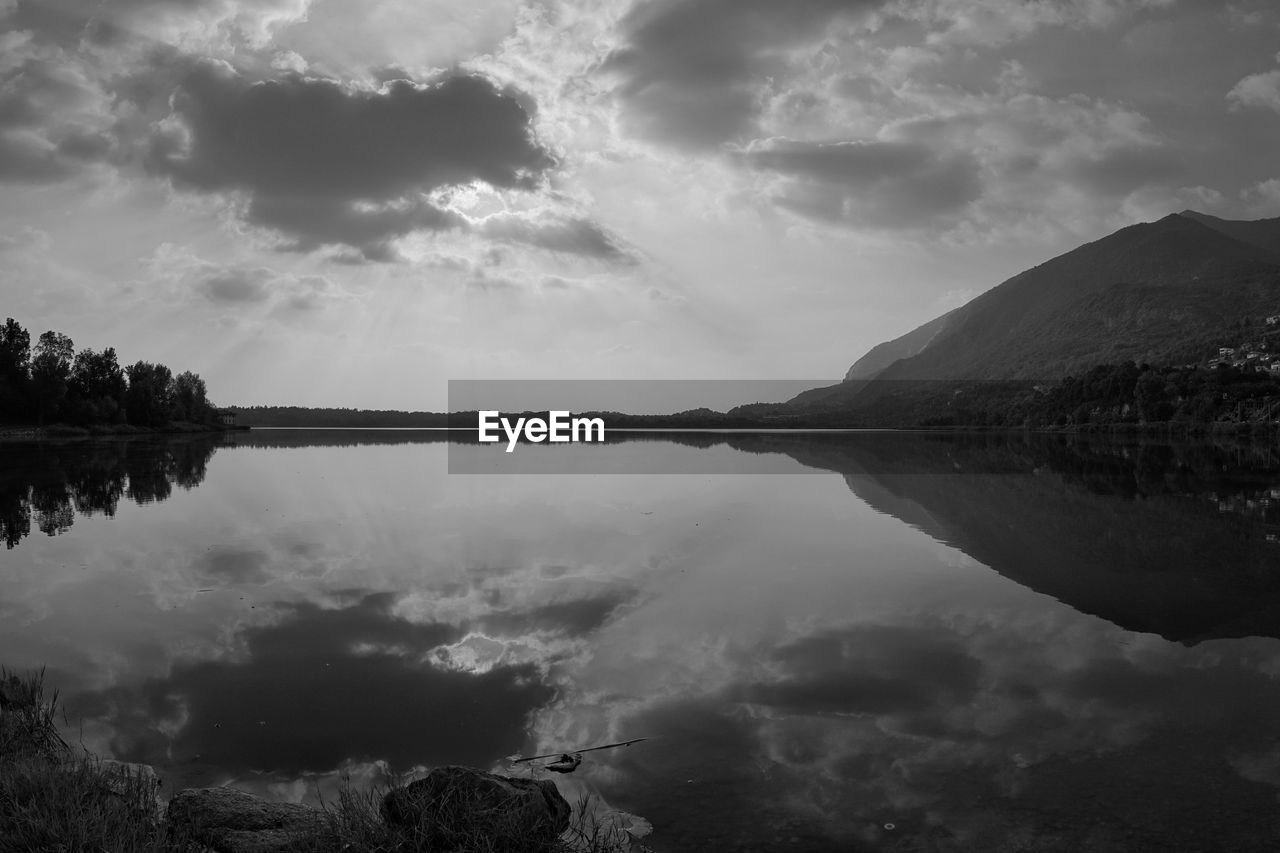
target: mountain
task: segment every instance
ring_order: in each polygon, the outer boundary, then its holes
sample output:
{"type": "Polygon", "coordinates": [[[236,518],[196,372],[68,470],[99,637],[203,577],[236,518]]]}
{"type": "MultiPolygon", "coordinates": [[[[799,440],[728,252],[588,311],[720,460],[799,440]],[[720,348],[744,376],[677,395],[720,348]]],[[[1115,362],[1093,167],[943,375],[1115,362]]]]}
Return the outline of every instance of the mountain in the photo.
{"type": "Polygon", "coordinates": [[[1236,240],[1273,253],[1280,259],[1280,218],[1246,221],[1227,220],[1190,210],[1184,210],[1179,215],[1197,222],[1236,240]]]}
{"type": "Polygon", "coordinates": [[[898,360],[911,357],[922,351],[941,333],[947,328],[948,322],[956,312],[951,311],[894,340],[882,343],[874,347],[865,355],[851,366],[845,377],[846,382],[872,378],[898,360]]]}
{"type": "Polygon", "coordinates": [[[1097,364],[1125,361],[1164,363],[1198,360],[1213,346],[1244,337],[1242,320],[1259,326],[1265,316],[1280,313],[1280,218],[1247,222],[1225,220],[1187,210],[1156,221],[1127,227],[1014,276],[968,303],[892,341],[876,346],[850,368],[845,380],[942,380],[1057,379],[1097,364]]]}

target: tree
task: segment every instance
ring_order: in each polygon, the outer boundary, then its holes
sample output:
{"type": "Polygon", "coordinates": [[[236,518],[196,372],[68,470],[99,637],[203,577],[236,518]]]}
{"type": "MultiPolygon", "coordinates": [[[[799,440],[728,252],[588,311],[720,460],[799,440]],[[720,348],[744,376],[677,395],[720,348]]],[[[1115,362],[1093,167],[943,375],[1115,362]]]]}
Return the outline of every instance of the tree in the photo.
{"type": "Polygon", "coordinates": [[[30,335],[14,318],[7,318],[4,326],[0,328],[0,376],[20,375],[25,378],[29,369],[30,343],[30,335]]]}
{"type": "Polygon", "coordinates": [[[207,400],[205,383],[197,374],[187,371],[172,379],[171,391],[173,420],[198,423],[207,420],[210,413],[210,407],[207,400]]]}
{"type": "Polygon", "coordinates": [[[68,336],[50,330],[40,335],[31,364],[31,378],[37,402],[38,420],[42,425],[46,416],[56,416],[67,391],[74,353],[74,344],[68,336]]]}
{"type": "Polygon", "coordinates": [[[69,384],[69,396],[76,419],[89,423],[115,423],[121,420],[124,413],[126,386],[125,373],[118,363],[114,348],[110,347],[99,353],[86,349],[77,354],[73,362],[69,384]]]}
{"type": "Polygon", "coordinates": [[[167,366],[140,361],[126,369],[129,384],[125,397],[127,418],[132,425],[157,427],[165,425],[169,419],[171,408],[170,388],[172,380],[171,372],[167,366]]]}
{"type": "Polygon", "coordinates": [[[12,318],[8,318],[0,330],[0,417],[16,418],[26,414],[28,403],[27,394],[30,377],[30,334],[12,318]]]}

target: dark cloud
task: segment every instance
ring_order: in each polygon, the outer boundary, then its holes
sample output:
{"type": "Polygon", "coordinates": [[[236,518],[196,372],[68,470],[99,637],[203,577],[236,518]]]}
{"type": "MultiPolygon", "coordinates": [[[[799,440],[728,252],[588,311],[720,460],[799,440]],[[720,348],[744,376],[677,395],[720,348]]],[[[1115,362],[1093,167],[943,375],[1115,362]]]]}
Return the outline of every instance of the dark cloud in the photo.
{"type": "Polygon", "coordinates": [[[520,282],[513,278],[495,274],[483,268],[479,268],[472,271],[465,283],[468,288],[483,292],[500,293],[514,293],[522,289],[520,282]]]}
{"type": "Polygon", "coordinates": [[[79,173],[86,163],[109,160],[115,153],[116,143],[105,131],[111,122],[106,113],[106,95],[77,57],[39,40],[33,32],[2,29],[13,21],[0,21],[0,181],[15,183],[48,183],[60,181],[79,173]]]}
{"type": "Polygon", "coordinates": [[[85,162],[101,162],[111,160],[118,149],[118,141],[112,134],[104,132],[73,132],[65,137],[58,145],[58,152],[65,157],[85,162]]]}
{"type": "MultiPolygon", "coordinates": [[[[84,8],[73,8],[72,4],[45,2],[41,0],[18,0],[11,4],[0,3],[0,21],[8,31],[27,34],[39,33],[47,39],[64,46],[74,46],[88,16],[84,8]]],[[[88,4],[77,4],[82,7],[88,4]]]]}
{"type": "Polygon", "coordinates": [[[40,137],[23,133],[0,133],[0,181],[16,183],[46,183],[59,181],[76,172],[75,167],[58,154],[57,150],[40,137]]]}
{"type": "Polygon", "coordinates": [[[978,161],[966,154],[943,153],[923,144],[912,142],[862,141],[829,143],[773,140],[742,155],[747,164],[759,170],[775,173],[787,179],[776,196],[777,202],[804,215],[818,219],[887,228],[913,227],[927,224],[949,214],[954,214],[982,194],[978,161]]]}
{"type": "Polygon", "coordinates": [[[415,230],[435,230],[461,225],[458,217],[432,204],[426,195],[443,187],[481,181],[500,188],[534,189],[555,161],[532,137],[530,113],[520,98],[479,77],[454,75],[426,86],[398,79],[377,90],[357,89],[329,80],[295,76],[255,84],[220,65],[205,62],[189,72],[173,98],[173,116],[152,140],[150,166],[181,185],[206,192],[240,191],[248,196],[247,220],[279,231],[298,250],[333,243],[355,247],[372,259],[390,258],[389,241],[415,230]]]}
{"type": "Polygon", "coordinates": [[[454,625],[412,623],[391,614],[392,596],[370,595],[351,605],[331,610],[308,604],[285,607],[279,624],[246,628],[239,637],[247,651],[242,660],[214,660],[177,665],[168,677],[146,683],[135,693],[118,692],[80,700],[82,712],[112,712],[119,734],[113,750],[129,760],[165,761],[164,748],[178,761],[200,760],[239,775],[259,770],[290,774],[333,770],[348,760],[387,760],[397,768],[454,763],[481,766],[519,748],[525,738],[526,716],[553,696],[532,666],[499,666],[481,674],[452,670],[436,665],[432,651],[441,644],[459,640],[464,632],[454,625]],[[154,733],[155,721],[185,716],[185,722],[168,747],[154,733]]]}
{"type": "Polygon", "coordinates": [[[176,292],[181,296],[194,292],[221,309],[232,310],[240,309],[247,310],[268,306],[276,313],[318,309],[341,301],[346,297],[328,278],[315,275],[299,275],[263,267],[247,267],[217,264],[168,247],[163,247],[155,256],[153,264],[157,278],[178,281],[176,292]]]}
{"type": "Polygon", "coordinates": [[[608,57],[603,69],[622,78],[617,90],[631,132],[681,147],[702,148],[743,137],[753,129],[760,108],[758,87],[787,68],[786,50],[820,37],[836,20],[853,18],[883,5],[882,0],[794,0],[785,3],[774,0],[661,0],[637,3],[620,23],[627,43],[608,57]]]}
{"type": "Polygon", "coordinates": [[[246,212],[245,219],[256,225],[277,230],[291,237],[290,248],[305,252],[326,245],[347,245],[359,250],[364,260],[386,262],[397,260],[399,255],[389,241],[419,230],[436,231],[451,228],[466,228],[466,221],[453,212],[437,207],[421,197],[396,200],[385,204],[358,203],[350,201],[327,204],[304,198],[282,198],[255,195],[246,212]]]}
{"type": "Polygon", "coordinates": [[[1099,195],[1123,195],[1145,185],[1176,185],[1176,180],[1184,177],[1181,157],[1170,151],[1143,149],[1128,149],[1108,152],[1093,157],[1083,158],[1067,166],[1067,177],[1075,184],[1087,188],[1099,195]]]}
{"type": "Polygon", "coordinates": [[[274,198],[324,200],[389,201],[403,197],[406,185],[425,190],[479,179],[500,187],[531,187],[553,161],[531,138],[528,114],[515,97],[479,77],[454,76],[428,87],[398,79],[380,91],[352,90],[334,81],[296,76],[253,84],[221,66],[203,63],[190,73],[175,97],[175,112],[191,135],[189,150],[160,149],[155,163],[185,182],[203,189],[243,188],[274,198]]]}
{"type": "Polygon", "coordinates": [[[528,245],[549,251],[576,255],[614,262],[627,263],[634,262],[633,256],[624,249],[620,241],[597,224],[585,218],[545,213],[530,217],[513,214],[498,214],[490,217],[479,227],[479,232],[490,239],[528,245]]]}
{"type": "Polygon", "coordinates": [[[264,276],[253,270],[226,270],[203,279],[200,284],[205,295],[211,302],[222,303],[262,302],[267,298],[269,293],[264,276]]]}

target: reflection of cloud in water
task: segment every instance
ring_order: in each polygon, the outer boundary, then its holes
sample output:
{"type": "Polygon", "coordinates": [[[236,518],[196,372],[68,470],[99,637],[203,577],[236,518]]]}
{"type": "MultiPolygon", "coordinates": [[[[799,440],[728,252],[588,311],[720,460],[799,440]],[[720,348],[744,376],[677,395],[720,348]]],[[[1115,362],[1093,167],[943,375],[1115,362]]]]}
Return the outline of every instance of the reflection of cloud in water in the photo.
{"type": "Polygon", "coordinates": [[[812,842],[813,826],[805,827],[784,801],[786,788],[779,788],[771,763],[760,761],[757,723],[744,708],[721,702],[718,697],[691,698],[677,697],[634,715],[625,722],[626,729],[651,735],[655,739],[606,758],[613,772],[592,774],[606,796],[628,810],[645,816],[655,827],[656,836],[670,849],[711,850],[762,849],[787,843],[792,836],[812,842]],[[662,830],[675,825],[681,828],[680,837],[673,837],[662,830]],[[776,833],[761,834],[762,827],[777,827],[776,833]]]}
{"type": "Polygon", "coordinates": [[[987,850],[1009,839],[1024,838],[1028,849],[1072,850],[1107,841],[1096,849],[1176,849],[1185,837],[1202,849],[1263,850],[1280,834],[1273,721],[1280,717],[1280,685],[1262,672],[1275,652],[1269,643],[1232,644],[1234,659],[1225,661],[1210,643],[1196,651],[1155,640],[1132,648],[1112,642],[1123,634],[1103,625],[1084,655],[1054,656],[1065,633],[1024,624],[1014,631],[992,619],[960,623],[927,622],[914,626],[824,628],[753,656],[726,655],[720,663],[737,668],[733,684],[698,695],[666,693],[612,721],[618,731],[655,736],[653,741],[583,768],[611,800],[648,818],[671,849],[769,848],[795,837],[817,849],[889,842],[882,824],[894,823],[897,838],[962,850],[987,850]],[[663,826],[681,826],[681,838],[663,835],[663,826]],[[741,826],[766,834],[744,838],[741,826]],[[1176,822],[1166,811],[1177,802],[1176,822]]]}
{"type": "Polygon", "coordinates": [[[741,700],[795,714],[845,714],[920,711],[968,698],[976,689],[981,666],[953,637],[893,626],[858,626],[807,636],[773,651],[770,662],[784,674],[780,679],[753,682],[741,688],[741,700]]]}
{"type": "MultiPolygon", "coordinates": [[[[334,783],[335,767],[367,782],[382,779],[379,757],[398,769],[453,759],[482,765],[511,752],[546,752],[646,735],[654,739],[624,751],[595,753],[568,782],[597,786],[609,802],[652,820],[662,848],[831,849],[833,843],[983,851],[1007,842],[1036,850],[1117,849],[1163,843],[1151,811],[1168,800],[1204,849],[1251,849],[1247,832],[1274,832],[1275,742],[1265,723],[1279,716],[1276,643],[1211,641],[1187,649],[1083,615],[978,565],[990,549],[964,554],[934,540],[1001,546],[1002,566],[1074,583],[1084,563],[1046,558],[1042,526],[1023,525],[1029,548],[1015,548],[1006,522],[1051,514],[1082,548],[1100,548],[1097,518],[1160,553],[1177,547],[1164,535],[1133,536],[1137,519],[1158,510],[1193,534],[1176,496],[1127,504],[1082,494],[1069,478],[1029,473],[997,488],[978,475],[907,482],[895,504],[886,488],[859,501],[840,477],[696,478],[478,478],[461,489],[428,454],[329,454],[322,448],[293,455],[222,452],[198,496],[140,510],[121,501],[121,520],[111,525],[79,520],[68,536],[32,538],[16,553],[0,611],[34,623],[25,632],[0,621],[0,645],[76,674],[58,685],[120,685],[77,703],[104,716],[93,740],[135,757],[208,764],[205,782],[226,780],[290,798],[334,783]],[[911,528],[908,502],[954,521],[967,535],[930,538],[911,528]],[[1084,524],[1045,501],[1045,483],[1059,504],[1092,506],[1084,524]],[[77,565],[91,555],[104,568],[87,573],[77,565]]],[[[1089,591],[1147,602],[1169,577],[1146,573],[1121,589],[1109,575],[1089,591]]],[[[1203,530],[1221,530],[1215,507],[1203,530]]]]}
{"type": "Polygon", "coordinates": [[[448,667],[482,672],[496,665],[533,663],[542,668],[562,668],[570,661],[587,655],[589,640],[635,601],[638,591],[635,585],[596,577],[562,575],[556,580],[539,579],[540,566],[474,571],[467,583],[446,583],[399,598],[392,611],[416,622],[435,622],[460,625],[465,629],[458,641],[443,645],[438,651],[438,661],[448,667]]]}
{"type": "Polygon", "coordinates": [[[246,584],[265,584],[273,578],[267,568],[270,558],[268,554],[262,550],[230,546],[220,546],[209,551],[197,558],[194,567],[198,577],[224,585],[231,586],[246,584]]]}
{"type": "Polygon", "coordinates": [[[499,666],[480,674],[441,668],[434,663],[432,650],[461,636],[459,627],[442,624],[417,624],[390,615],[391,596],[371,595],[350,606],[328,610],[311,604],[281,605],[282,619],[274,625],[244,628],[241,640],[248,652],[237,661],[202,661],[177,665],[169,677],[146,682],[135,691],[115,690],[82,701],[81,713],[105,713],[114,707],[120,732],[116,752],[127,759],[153,762],[201,760],[236,774],[263,769],[289,774],[330,770],[351,759],[386,759],[398,767],[455,763],[483,765],[523,744],[527,715],[553,695],[533,665],[499,666]],[[173,717],[181,706],[187,719],[167,746],[156,732],[149,736],[129,730],[149,719],[173,717]]]}
{"type": "Polygon", "coordinates": [[[605,624],[616,609],[632,597],[632,591],[611,590],[598,597],[580,598],[549,602],[524,609],[511,609],[494,612],[483,617],[479,623],[487,630],[508,636],[532,633],[549,633],[577,637],[593,633],[605,624]]]}

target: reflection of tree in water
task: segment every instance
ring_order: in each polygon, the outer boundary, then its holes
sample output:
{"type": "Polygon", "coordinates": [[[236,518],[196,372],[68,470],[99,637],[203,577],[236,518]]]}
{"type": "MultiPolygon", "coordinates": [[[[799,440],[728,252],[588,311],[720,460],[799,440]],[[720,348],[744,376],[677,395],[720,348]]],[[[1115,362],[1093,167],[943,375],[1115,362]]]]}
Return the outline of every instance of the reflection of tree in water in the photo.
{"type": "Polygon", "coordinates": [[[71,493],[62,483],[43,482],[32,485],[30,499],[39,531],[51,536],[64,532],[71,527],[74,519],[74,511],[70,501],[71,493]]]}
{"type": "Polygon", "coordinates": [[[1102,436],[1016,432],[964,433],[882,433],[694,435],[690,441],[680,434],[656,434],[654,439],[689,443],[723,442],[748,453],[784,453],[809,466],[847,473],[902,475],[955,474],[1027,474],[1050,471],[1094,494],[1132,500],[1164,496],[1233,496],[1243,499],[1267,499],[1280,483],[1280,448],[1268,440],[1231,439],[1192,441],[1139,436],[1102,436]]]}
{"type": "Polygon", "coordinates": [[[24,500],[20,500],[6,491],[0,491],[0,538],[4,538],[6,549],[16,548],[17,543],[30,532],[31,513],[29,504],[24,500]]]}
{"type": "Polygon", "coordinates": [[[113,516],[120,498],[125,492],[125,477],[114,455],[98,452],[87,457],[82,463],[67,470],[68,486],[73,496],[77,510],[82,514],[89,515],[100,512],[108,516],[113,516]]]}
{"type": "Polygon", "coordinates": [[[0,538],[10,550],[29,534],[33,525],[51,537],[70,529],[77,514],[114,516],[122,496],[141,504],[168,499],[174,485],[187,491],[202,483],[219,438],[203,436],[193,438],[142,439],[10,446],[5,455],[15,462],[0,467],[0,538]]]}

